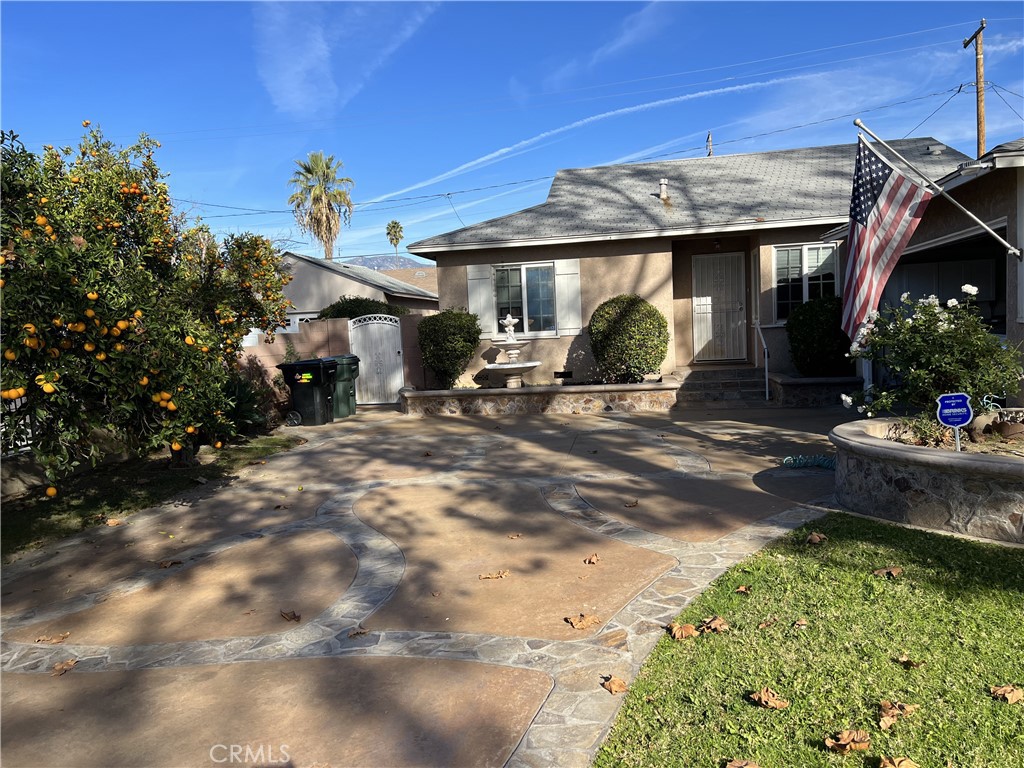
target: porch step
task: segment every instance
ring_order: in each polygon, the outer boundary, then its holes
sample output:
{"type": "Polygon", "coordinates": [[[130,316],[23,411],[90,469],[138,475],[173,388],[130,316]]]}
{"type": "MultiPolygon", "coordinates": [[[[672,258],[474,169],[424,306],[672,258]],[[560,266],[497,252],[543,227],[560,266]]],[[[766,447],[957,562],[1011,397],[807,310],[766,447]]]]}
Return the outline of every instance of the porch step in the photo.
{"type": "Polygon", "coordinates": [[[681,380],[679,400],[691,402],[714,401],[764,401],[764,370],[748,366],[747,367],[694,369],[678,371],[673,374],[681,380]]]}

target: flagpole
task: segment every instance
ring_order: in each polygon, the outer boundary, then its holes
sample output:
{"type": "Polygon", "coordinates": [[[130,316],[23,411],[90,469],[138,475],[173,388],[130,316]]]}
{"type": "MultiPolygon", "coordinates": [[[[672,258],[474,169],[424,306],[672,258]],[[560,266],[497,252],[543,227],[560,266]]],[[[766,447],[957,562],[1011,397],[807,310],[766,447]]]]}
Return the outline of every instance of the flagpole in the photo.
{"type": "Polygon", "coordinates": [[[1015,256],[1020,260],[1024,260],[1021,251],[1008,242],[946,192],[912,163],[902,156],[873,132],[858,118],[854,120],[855,125],[873,138],[914,171],[930,186],[938,193],[948,200],[957,208],[1001,243],[1007,249],[1007,253],[1015,256]]]}

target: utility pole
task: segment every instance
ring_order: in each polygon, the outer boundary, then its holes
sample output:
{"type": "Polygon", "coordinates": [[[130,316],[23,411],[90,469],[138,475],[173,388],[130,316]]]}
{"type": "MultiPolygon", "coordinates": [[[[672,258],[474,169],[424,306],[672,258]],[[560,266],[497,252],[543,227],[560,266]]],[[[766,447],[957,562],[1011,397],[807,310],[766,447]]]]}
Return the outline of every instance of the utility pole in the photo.
{"type": "Polygon", "coordinates": [[[976,80],[977,104],[977,154],[979,158],[986,152],[984,89],[983,31],[986,26],[986,20],[982,18],[979,27],[972,36],[963,41],[963,46],[965,50],[971,42],[975,42],[976,60],[976,80]]]}

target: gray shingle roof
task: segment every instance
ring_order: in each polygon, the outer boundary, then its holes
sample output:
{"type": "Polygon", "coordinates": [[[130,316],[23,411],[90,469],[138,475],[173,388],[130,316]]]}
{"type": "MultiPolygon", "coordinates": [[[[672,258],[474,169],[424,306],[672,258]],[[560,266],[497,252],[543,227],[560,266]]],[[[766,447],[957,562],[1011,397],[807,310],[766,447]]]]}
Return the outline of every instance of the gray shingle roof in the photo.
{"type": "Polygon", "coordinates": [[[386,274],[365,267],[326,260],[292,252],[286,251],[281,256],[290,257],[335,272],[357,281],[376,288],[390,295],[407,298],[438,299],[437,294],[394,278],[386,274]]]}
{"type": "MultiPolygon", "coordinates": [[[[837,223],[848,216],[856,143],[800,149],[565,170],[557,172],[545,203],[509,215],[419,241],[407,247],[410,252],[427,254],[440,251],[530,244],[574,242],[648,236],[667,236],[814,223],[837,223]],[[668,179],[668,204],[659,199],[659,179],[668,179]]],[[[944,175],[971,158],[946,146],[940,154],[929,154],[927,146],[944,146],[932,137],[891,141],[893,148],[934,179],[944,175]]]]}

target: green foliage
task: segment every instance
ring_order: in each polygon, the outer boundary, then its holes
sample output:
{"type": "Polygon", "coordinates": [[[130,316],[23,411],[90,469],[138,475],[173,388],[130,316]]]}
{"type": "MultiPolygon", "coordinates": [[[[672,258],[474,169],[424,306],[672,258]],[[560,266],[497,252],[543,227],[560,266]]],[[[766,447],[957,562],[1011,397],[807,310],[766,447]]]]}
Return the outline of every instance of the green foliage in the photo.
{"type": "Polygon", "coordinates": [[[204,226],[189,227],[171,211],[170,193],[152,156],[160,144],[144,136],[130,148],[118,150],[94,128],[84,136],[79,149],[46,147],[41,158],[27,151],[12,132],[2,135],[2,208],[0,220],[3,355],[3,451],[26,439],[51,483],[102,454],[97,435],[112,437],[123,450],[140,454],[163,444],[192,444],[200,433],[226,438],[234,432],[223,387],[236,363],[240,339],[255,327],[271,336],[287,317],[279,255],[267,239],[248,234],[230,237],[220,245],[204,226]]]}
{"type": "Polygon", "coordinates": [[[640,296],[623,294],[607,300],[595,310],[588,327],[594,358],[605,383],[638,383],[643,381],[645,374],[657,372],[667,353],[669,335],[667,321],[660,311],[640,296]]]}
{"type": "Polygon", "coordinates": [[[354,183],[351,178],[338,176],[344,164],[332,155],[326,157],[323,152],[311,152],[305,161],[296,161],[297,168],[288,183],[295,189],[287,202],[293,209],[296,221],[301,229],[311,235],[322,244],[326,260],[332,260],[334,244],[339,234],[342,223],[349,224],[354,207],[349,192],[354,183]]]}
{"type": "Polygon", "coordinates": [[[398,255],[398,245],[404,237],[403,228],[401,224],[396,220],[391,220],[386,227],[386,234],[389,241],[395,249],[396,255],[398,255]]]}
{"type": "Polygon", "coordinates": [[[354,318],[374,314],[381,314],[399,317],[408,314],[408,308],[365,297],[344,295],[337,301],[322,309],[318,315],[318,319],[342,318],[354,318]]]}
{"type": "Polygon", "coordinates": [[[851,357],[882,362],[891,378],[891,382],[873,385],[868,392],[857,392],[851,397],[842,397],[847,407],[858,403],[858,410],[872,415],[902,408],[929,413],[935,418],[936,400],[941,394],[963,392],[970,396],[973,409],[979,411],[986,396],[1004,397],[1016,394],[1020,390],[1022,374],[1021,351],[1007,346],[996,336],[990,333],[973,300],[976,288],[967,284],[963,288],[966,298],[961,301],[952,299],[943,307],[935,296],[914,300],[904,293],[899,304],[871,316],[850,348],[851,357]]]}
{"type": "Polygon", "coordinates": [[[809,377],[851,376],[854,370],[853,362],[848,356],[850,341],[841,327],[842,301],[836,295],[818,298],[794,307],[785,327],[789,342],[792,362],[800,374],[809,377]]]}
{"type": "Polygon", "coordinates": [[[424,317],[418,325],[418,341],[424,364],[434,373],[440,388],[451,389],[457,380],[465,371],[473,357],[479,344],[479,338],[482,332],[477,315],[468,312],[463,308],[448,308],[434,315],[424,317]]]}

